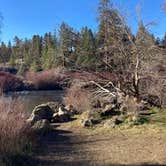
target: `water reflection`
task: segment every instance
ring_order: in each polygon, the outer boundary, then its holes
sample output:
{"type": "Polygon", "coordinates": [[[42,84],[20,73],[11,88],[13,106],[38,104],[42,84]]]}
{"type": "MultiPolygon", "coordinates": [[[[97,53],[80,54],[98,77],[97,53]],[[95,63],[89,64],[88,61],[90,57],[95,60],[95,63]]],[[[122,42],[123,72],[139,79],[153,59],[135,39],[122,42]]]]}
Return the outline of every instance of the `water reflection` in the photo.
{"type": "Polygon", "coordinates": [[[22,102],[25,107],[26,110],[28,111],[32,111],[33,108],[37,105],[48,102],[57,101],[62,101],[62,99],[64,92],[61,90],[58,90],[54,91],[31,91],[15,92],[9,93],[4,96],[7,98],[9,98],[13,100],[17,100],[22,102]]]}

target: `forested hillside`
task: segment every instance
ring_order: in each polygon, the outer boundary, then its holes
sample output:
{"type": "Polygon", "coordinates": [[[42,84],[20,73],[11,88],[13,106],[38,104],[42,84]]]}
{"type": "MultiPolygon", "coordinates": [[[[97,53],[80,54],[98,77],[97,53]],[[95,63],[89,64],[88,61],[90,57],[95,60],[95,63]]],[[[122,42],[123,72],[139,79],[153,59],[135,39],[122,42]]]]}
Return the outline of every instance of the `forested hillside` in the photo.
{"type": "Polygon", "coordinates": [[[146,67],[152,67],[152,62],[155,58],[155,63],[157,64],[164,59],[164,55],[166,47],[166,34],[161,39],[148,32],[148,28],[141,19],[138,23],[138,29],[136,34],[132,33],[123,16],[117,8],[108,0],[104,0],[99,3],[97,19],[98,21],[98,31],[94,32],[90,27],[83,27],[77,32],[74,27],[70,27],[67,23],[63,22],[59,28],[53,32],[48,32],[43,36],[35,35],[30,39],[21,39],[15,35],[11,45],[11,40],[7,45],[2,41],[0,48],[0,63],[5,66],[15,67],[19,69],[20,74],[22,74],[26,71],[39,71],[59,67],[90,70],[97,71],[101,71],[105,70],[110,71],[121,71],[131,70],[136,63],[136,58],[138,53],[140,61],[138,67],[146,63],[146,67]]]}

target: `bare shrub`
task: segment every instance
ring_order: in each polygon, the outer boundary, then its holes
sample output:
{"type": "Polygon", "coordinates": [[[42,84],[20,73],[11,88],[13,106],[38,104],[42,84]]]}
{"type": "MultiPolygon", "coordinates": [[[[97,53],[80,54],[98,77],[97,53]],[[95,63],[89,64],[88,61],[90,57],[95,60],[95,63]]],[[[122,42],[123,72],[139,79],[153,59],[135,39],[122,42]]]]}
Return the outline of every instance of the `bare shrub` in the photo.
{"type": "Polygon", "coordinates": [[[47,90],[56,88],[60,86],[65,82],[66,77],[65,73],[64,75],[60,69],[51,69],[53,70],[48,70],[36,73],[30,72],[26,73],[26,74],[25,78],[34,85],[36,89],[42,89],[47,90]]]}
{"type": "Polygon", "coordinates": [[[135,117],[139,115],[138,114],[140,110],[141,101],[140,103],[137,99],[138,98],[136,98],[132,96],[128,96],[128,94],[125,98],[125,100],[124,100],[122,105],[120,109],[122,112],[125,111],[126,111],[127,114],[135,117]]]}
{"type": "Polygon", "coordinates": [[[25,153],[28,152],[31,144],[31,140],[30,138],[31,134],[30,129],[26,124],[26,120],[28,116],[23,110],[24,110],[23,105],[17,101],[11,101],[5,98],[1,97],[0,98],[0,144],[0,159],[5,158],[5,159],[14,156],[27,154],[25,153]]]}
{"type": "Polygon", "coordinates": [[[3,91],[15,91],[23,89],[24,85],[22,80],[18,77],[12,74],[1,71],[0,72],[0,89],[3,91]]]}
{"type": "Polygon", "coordinates": [[[157,73],[153,74],[153,81],[152,81],[150,85],[149,83],[148,90],[148,94],[154,95],[158,97],[160,101],[160,105],[163,107],[166,107],[166,81],[165,76],[162,76],[157,73]]]}
{"type": "Polygon", "coordinates": [[[68,89],[65,96],[63,100],[65,105],[72,105],[77,111],[81,113],[85,111],[87,111],[91,109],[91,104],[92,94],[88,91],[84,89],[82,89],[78,86],[74,85],[69,89],[68,89]]]}

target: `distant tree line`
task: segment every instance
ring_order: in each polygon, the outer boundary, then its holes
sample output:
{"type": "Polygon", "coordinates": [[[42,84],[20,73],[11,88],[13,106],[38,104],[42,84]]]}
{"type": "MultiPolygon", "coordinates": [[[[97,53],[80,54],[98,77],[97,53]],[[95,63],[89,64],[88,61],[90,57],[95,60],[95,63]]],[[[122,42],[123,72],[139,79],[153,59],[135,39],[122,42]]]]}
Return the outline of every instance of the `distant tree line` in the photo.
{"type": "MultiPolygon", "coordinates": [[[[36,72],[37,71],[59,67],[78,69],[101,71],[102,70],[117,71],[130,70],[136,62],[136,55],[142,56],[141,61],[150,61],[150,57],[147,51],[157,47],[164,49],[166,48],[166,33],[163,39],[155,38],[154,35],[149,33],[141,20],[139,24],[138,30],[136,35],[133,35],[130,29],[127,25],[125,21],[118,10],[114,7],[113,3],[109,0],[101,0],[98,9],[98,20],[99,24],[98,31],[94,33],[91,28],[85,27],[81,28],[79,32],[74,30],[74,28],[70,27],[67,23],[63,22],[57,34],[56,30],[54,33],[49,32],[44,35],[45,36],[35,35],[30,39],[25,39],[23,40],[18,37],[14,37],[14,43],[9,42],[7,45],[3,41],[0,46],[0,63],[7,66],[15,67],[19,69],[20,74],[27,70],[36,72]]],[[[161,60],[165,56],[161,54],[161,60]]],[[[140,62],[138,65],[141,66],[140,62]]]]}

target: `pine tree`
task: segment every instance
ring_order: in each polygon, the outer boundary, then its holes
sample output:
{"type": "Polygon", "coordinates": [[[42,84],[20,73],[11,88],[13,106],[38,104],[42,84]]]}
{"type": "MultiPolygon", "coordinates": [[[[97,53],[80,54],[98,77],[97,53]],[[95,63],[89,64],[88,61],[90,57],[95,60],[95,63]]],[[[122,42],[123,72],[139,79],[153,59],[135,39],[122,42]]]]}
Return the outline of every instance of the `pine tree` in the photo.
{"type": "Polygon", "coordinates": [[[83,28],[82,27],[81,34],[77,50],[77,57],[76,64],[77,66],[81,66],[87,69],[95,69],[96,67],[96,60],[97,62],[96,55],[96,45],[94,36],[92,30],[87,28],[87,27],[83,28]]]}
{"type": "Polygon", "coordinates": [[[109,0],[101,0],[100,4],[98,9],[99,31],[97,35],[98,37],[98,51],[101,56],[102,56],[103,64],[105,66],[105,70],[124,70],[128,68],[128,64],[130,61],[130,56],[131,56],[130,52],[131,42],[130,40],[133,36],[130,30],[122,17],[119,12],[115,7],[114,9],[113,3],[109,0]]]}
{"type": "Polygon", "coordinates": [[[4,42],[1,43],[0,52],[0,59],[1,63],[3,63],[5,65],[7,61],[8,57],[7,56],[8,52],[6,51],[8,51],[6,46],[4,42]]]}
{"type": "Polygon", "coordinates": [[[38,35],[34,35],[32,39],[31,52],[33,61],[32,66],[32,67],[34,71],[38,71],[41,70],[41,56],[42,44],[41,37],[38,35]]]}
{"type": "Polygon", "coordinates": [[[41,60],[42,62],[42,68],[45,69],[49,69],[55,67],[56,65],[58,45],[58,40],[56,36],[56,32],[55,31],[53,36],[50,32],[48,33],[46,33],[43,40],[42,56],[41,60]]]}
{"type": "Polygon", "coordinates": [[[166,32],[162,40],[162,44],[165,45],[166,45],[166,32]]]}
{"type": "Polygon", "coordinates": [[[71,53],[72,55],[73,49],[73,38],[74,38],[73,36],[74,32],[73,34],[73,29],[67,25],[67,24],[63,22],[61,25],[59,34],[60,38],[60,44],[61,56],[63,64],[61,65],[64,67],[66,67],[67,64],[66,63],[70,57],[71,53]]]}

